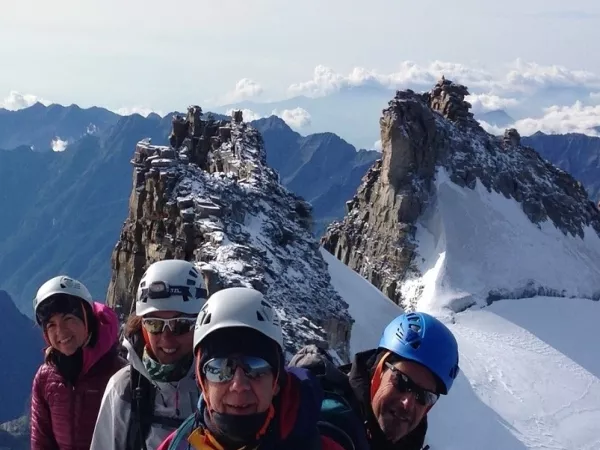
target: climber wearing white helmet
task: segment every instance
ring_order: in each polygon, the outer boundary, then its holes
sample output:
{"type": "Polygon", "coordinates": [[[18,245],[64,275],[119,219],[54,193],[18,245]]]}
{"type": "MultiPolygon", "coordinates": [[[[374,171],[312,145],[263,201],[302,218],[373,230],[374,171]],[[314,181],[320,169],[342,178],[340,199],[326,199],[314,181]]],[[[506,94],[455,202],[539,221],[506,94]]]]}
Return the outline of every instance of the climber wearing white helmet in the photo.
{"type": "Polygon", "coordinates": [[[211,296],[199,315],[194,335],[194,349],[196,356],[196,379],[202,394],[197,411],[163,442],[158,450],[214,450],[248,448],[258,448],[266,450],[309,450],[313,449],[338,450],[342,448],[331,439],[320,435],[317,424],[322,392],[318,382],[304,369],[285,370],[282,331],[278,314],[260,292],[250,288],[235,287],[221,290],[211,296]]]}
{"type": "Polygon", "coordinates": [[[84,450],[89,448],[103,393],[111,376],[126,363],[117,355],[118,331],[118,318],[110,308],[99,302],[94,302],[87,288],[78,280],[62,275],[50,279],[40,287],[34,299],[34,312],[37,323],[42,327],[44,338],[48,345],[45,354],[45,360],[38,371],[33,382],[31,406],[31,450],[59,449],[84,450]]]}
{"type": "Polygon", "coordinates": [[[192,263],[182,260],[164,260],[151,264],[140,280],[136,296],[136,313],[127,320],[123,345],[127,349],[130,365],[117,372],[110,381],[105,393],[91,446],[93,450],[107,449],[126,450],[153,450],[194,411],[199,394],[194,378],[193,331],[197,316],[207,298],[207,290],[201,273],[192,263]]]}

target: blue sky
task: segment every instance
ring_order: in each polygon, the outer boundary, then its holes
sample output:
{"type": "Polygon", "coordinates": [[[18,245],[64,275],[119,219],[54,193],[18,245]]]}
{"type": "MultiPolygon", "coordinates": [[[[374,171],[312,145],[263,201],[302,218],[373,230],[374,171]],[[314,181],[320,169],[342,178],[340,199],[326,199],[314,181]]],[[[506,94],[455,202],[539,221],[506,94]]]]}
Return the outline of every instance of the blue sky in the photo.
{"type": "Polygon", "coordinates": [[[323,65],[337,73],[349,74],[355,66],[384,73],[397,72],[405,60],[425,65],[437,60],[460,64],[471,70],[482,69],[492,73],[504,73],[506,65],[518,58],[544,65],[561,65],[569,69],[600,73],[600,59],[596,57],[594,48],[600,40],[600,3],[596,0],[510,0],[492,3],[480,0],[440,1],[371,0],[367,2],[332,0],[283,1],[279,0],[227,1],[182,0],[174,8],[164,1],[116,0],[19,0],[3,6],[0,16],[0,57],[4,67],[0,72],[0,98],[14,90],[63,103],[96,104],[113,108],[140,105],[167,111],[193,99],[200,103],[238,99],[239,95],[230,94],[240,79],[251,79],[250,92],[260,92],[263,99],[278,99],[290,95],[289,86],[311,80],[316,66],[323,65]]]}

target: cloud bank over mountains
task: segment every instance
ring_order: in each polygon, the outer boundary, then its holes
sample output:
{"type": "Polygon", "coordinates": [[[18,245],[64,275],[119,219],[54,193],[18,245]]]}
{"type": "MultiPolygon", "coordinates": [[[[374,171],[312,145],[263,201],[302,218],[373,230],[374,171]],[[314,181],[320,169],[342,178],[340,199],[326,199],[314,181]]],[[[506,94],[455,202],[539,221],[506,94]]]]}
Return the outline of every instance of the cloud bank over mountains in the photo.
{"type": "MultiPolygon", "coordinates": [[[[318,65],[307,79],[291,83],[284,92],[271,91],[259,81],[242,77],[229,92],[200,103],[207,109],[226,114],[235,108],[243,109],[246,121],[277,114],[297,131],[312,132],[333,131],[359,147],[373,148],[378,138],[377,119],[396,89],[429,90],[442,75],[467,86],[472,94],[467,97],[476,116],[501,110],[514,120],[513,126],[525,136],[540,131],[546,133],[561,133],[576,132],[597,136],[600,129],[600,74],[556,65],[545,65],[518,59],[498,70],[492,70],[456,62],[434,61],[424,64],[411,61],[402,61],[393,72],[387,73],[358,66],[345,74],[325,65],[318,65]]],[[[52,102],[39,98],[35,93],[25,94],[13,91],[0,102],[0,107],[12,110],[28,107],[38,101],[48,105],[52,102]]],[[[126,106],[110,110],[122,115],[137,113],[147,116],[152,111],[164,117],[164,113],[148,106],[126,106]]],[[[482,124],[489,132],[502,133],[506,124],[488,123],[490,116],[480,118],[482,124]]],[[[173,111],[181,106],[173,105],[173,111]]]]}

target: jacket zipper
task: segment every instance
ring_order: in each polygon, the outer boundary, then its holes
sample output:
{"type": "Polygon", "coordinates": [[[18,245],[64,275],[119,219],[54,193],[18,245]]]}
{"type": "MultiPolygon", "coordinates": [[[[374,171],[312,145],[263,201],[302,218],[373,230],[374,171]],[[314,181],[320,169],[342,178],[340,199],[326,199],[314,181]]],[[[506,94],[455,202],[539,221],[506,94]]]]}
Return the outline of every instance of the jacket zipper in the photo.
{"type": "Polygon", "coordinates": [[[76,448],[75,443],[75,433],[76,419],[77,411],[75,411],[76,397],[76,390],[75,385],[71,385],[71,441],[71,448],[75,449],[76,448]]]}

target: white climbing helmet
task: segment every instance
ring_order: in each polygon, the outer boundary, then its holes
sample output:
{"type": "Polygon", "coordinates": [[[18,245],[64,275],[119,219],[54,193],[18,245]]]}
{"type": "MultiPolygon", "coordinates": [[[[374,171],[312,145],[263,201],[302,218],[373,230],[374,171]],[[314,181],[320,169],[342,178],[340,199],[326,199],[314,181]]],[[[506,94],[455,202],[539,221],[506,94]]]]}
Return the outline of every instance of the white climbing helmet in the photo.
{"type": "Polygon", "coordinates": [[[194,352],[203,340],[212,333],[221,329],[237,327],[244,327],[256,330],[277,343],[283,352],[283,337],[280,318],[275,310],[259,291],[251,288],[239,287],[234,287],[221,290],[212,295],[205,304],[197,319],[194,334],[194,352]]]}
{"type": "Polygon", "coordinates": [[[91,294],[85,285],[77,280],[67,276],[62,275],[53,278],[47,281],[39,288],[33,301],[34,312],[37,318],[37,311],[40,305],[41,304],[52,296],[58,294],[66,294],[80,298],[92,305],[93,301],[91,294]]]}
{"type": "Polygon", "coordinates": [[[207,290],[202,275],[195,265],[188,261],[172,259],[155,262],[149,266],[140,281],[136,296],[136,315],[141,316],[158,311],[175,311],[186,314],[198,314],[207,299],[207,290]]]}

